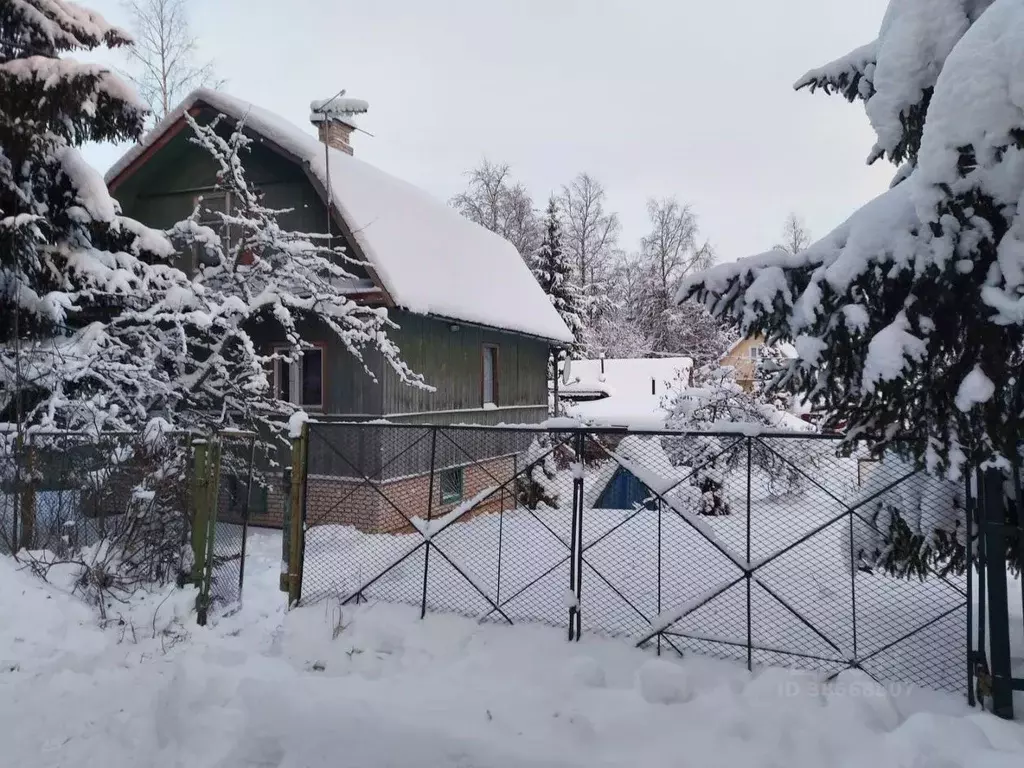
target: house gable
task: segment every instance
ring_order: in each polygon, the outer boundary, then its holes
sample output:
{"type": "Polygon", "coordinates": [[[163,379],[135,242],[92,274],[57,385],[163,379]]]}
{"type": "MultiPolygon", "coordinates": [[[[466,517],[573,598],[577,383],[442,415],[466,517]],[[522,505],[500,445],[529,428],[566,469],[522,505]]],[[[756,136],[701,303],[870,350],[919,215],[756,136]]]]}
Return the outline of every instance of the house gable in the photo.
{"type": "Polygon", "coordinates": [[[268,111],[216,91],[198,89],[147,137],[143,144],[127,153],[107,174],[108,183],[115,189],[136,171],[139,159],[164,140],[185,112],[200,104],[245,122],[248,131],[298,163],[325,201],[328,197],[339,214],[337,221],[357,253],[371,265],[369,272],[392,299],[389,303],[415,313],[477,324],[562,343],[572,342],[572,335],[510,242],[468,220],[424,191],[338,150],[327,150],[315,137],[268,111]]]}
{"type": "MultiPolygon", "coordinates": [[[[168,129],[165,140],[154,144],[132,164],[110,182],[111,193],[121,204],[124,214],[155,228],[166,229],[192,214],[198,196],[213,192],[216,185],[217,165],[207,151],[189,140],[191,131],[182,115],[178,124],[184,127],[168,129]]],[[[272,144],[256,136],[243,158],[248,182],[263,193],[268,207],[287,211],[278,220],[288,230],[322,234],[327,230],[327,211],[320,192],[300,164],[272,144]]],[[[350,256],[363,261],[361,252],[351,236],[333,218],[331,234],[339,239],[350,256]]],[[[191,110],[199,123],[207,123],[218,113],[200,105],[191,110]]],[[[360,278],[374,279],[361,265],[346,264],[346,269],[360,278]]],[[[192,267],[189,254],[185,254],[179,266],[187,269],[192,267]]],[[[231,130],[225,125],[225,135],[231,130]]]]}

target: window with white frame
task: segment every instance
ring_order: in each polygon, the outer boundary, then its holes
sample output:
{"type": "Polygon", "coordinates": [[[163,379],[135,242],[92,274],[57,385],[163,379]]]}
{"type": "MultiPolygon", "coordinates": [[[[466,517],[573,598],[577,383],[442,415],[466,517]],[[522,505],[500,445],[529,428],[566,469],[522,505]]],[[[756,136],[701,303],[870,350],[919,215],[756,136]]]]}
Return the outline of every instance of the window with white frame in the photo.
{"type": "MultiPolygon", "coordinates": [[[[275,395],[278,399],[293,403],[304,408],[317,409],[323,408],[324,398],[323,372],[324,362],[324,350],[318,347],[304,350],[299,358],[290,363],[283,359],[276,359],[274,365],[274,381],[275,395]]],[[[275,349],[276,354],[287,355],[290,350],[285,347],[275,349]]]]}
{"type": "Polygon", "coordinates": [[[498,395],[499,351],[496,345],[484,345],[483,349],[482,372],[482,404],[486,406],[498,406],[498,395]]]}

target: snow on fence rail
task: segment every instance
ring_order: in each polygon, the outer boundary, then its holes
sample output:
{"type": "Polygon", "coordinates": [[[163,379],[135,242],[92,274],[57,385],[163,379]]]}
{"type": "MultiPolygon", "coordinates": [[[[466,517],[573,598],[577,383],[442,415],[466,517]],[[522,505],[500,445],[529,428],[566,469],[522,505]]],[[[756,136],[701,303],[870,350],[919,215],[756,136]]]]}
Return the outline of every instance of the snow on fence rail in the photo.
{"type": "Polygon", "coordinates": [[[878,679],[962,692],[966,682],[967,583],[963,573],[938,574],[941,562],[920,578],[899,578],[882,567],[898,513],[911,526],[954,519],[958,511],[934,507],[951,501],[949,495],[922,492],[922,478],[895,459],[870,460],[858,452],[839,454],[840,440],[818,435],[653,432],[640,434],[553,424],[546,429],[310,423],[308,461],[347,469],[343,476],[307,475],[302,600],[409,602],[426,611],[449,611],[506,623],[537,622],[565,628],[572,640],[587,632],[618,636],[658,652],[711,654],[755,665],[785,665],[819,670],[831,675],[855,666],[878,679]]]}

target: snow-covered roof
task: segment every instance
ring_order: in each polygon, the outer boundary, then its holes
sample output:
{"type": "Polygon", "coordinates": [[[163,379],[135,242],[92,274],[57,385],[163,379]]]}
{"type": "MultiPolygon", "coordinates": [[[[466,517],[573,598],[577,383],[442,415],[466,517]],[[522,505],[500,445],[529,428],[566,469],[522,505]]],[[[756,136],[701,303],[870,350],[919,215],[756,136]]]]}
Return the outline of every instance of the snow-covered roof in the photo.
{"type": "Polygon", "coordinates": [[[687,386],[693,365],[692,359],[687,357],[662,357],[664,358],[604,359],[604,373],[602,374],[601,359],[571,360],[569,374],[569,383],[559,382],[559,393],[566,395],[600,393],[607,395],[634,396],[652,394],[652,379],[654,383],[654,395],[663,396],[671,386],[687,386]],[[682,381],[678,381],[679,374],[683,376],[682,381]]]}
{"type": "MultiPolygon", "coordinates": [[[[557,342],[571,342],[573,337],[513,245],[501,237],[473,223],[426,192],[342,151],[328,151],[333,202],[383,285],[397,305],[418,314],[425,314],[522,333],[557,342]]],[[[235,120],[244,120],[247,128],[296,158],[326,188],[328,174],[324,146],[314,135],[265,109],[212,89],[198,89],[108,170],[105,179],[110,184],[181,119],[187,110],[202,103],[235,120]]]]}
{"type": "Polygon", "coordinates": [[[369,108],[368,102],[362,100],[337,96],[331,99],[317,100],[310,103],[310,122],[317,123],[332,120],[341,122],[353,128],[358,127],[355,115],[366,113],[369,108]]]}
{"type": "Polygon", "coordinates": [[[662,406],[662,395],[627,394],[625,395],[613,395],[599,400],[575,403],[566,407],[566,414],[571,417],[591,426],[657,430],[664,428],[670,413],[662,406]]]}

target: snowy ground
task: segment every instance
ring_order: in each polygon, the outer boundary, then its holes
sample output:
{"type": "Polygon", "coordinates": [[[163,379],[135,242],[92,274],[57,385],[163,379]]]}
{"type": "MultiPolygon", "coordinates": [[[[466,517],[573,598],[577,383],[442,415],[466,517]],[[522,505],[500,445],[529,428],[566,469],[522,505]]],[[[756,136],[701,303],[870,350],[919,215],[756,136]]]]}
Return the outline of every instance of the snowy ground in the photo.
{"type": "Polygon", "coordinates": [[[0,561],[0,721],[4,735],[4,766],[172,766],[238,768],[245,766],[594,766],[611,765],[792,766],[1020,766],[1024,760],[1024,728],[968,709],[959,697],[896,687],[885,693],[852,673],[842,676],[834,690],[822,690],[811,676],[771,669],[751,677],[742,666],[693,657],[680,661],[658,660],[619,641],[590,638],[570,645],[560,631],[538,626],[501,627],[447,615],[431,615],[422,623],[410,608],[375,603],[341,611],[330,603],[286,613],[278,586],[280,536],[259,532],[251,536],[244,607],[202,629],[188,616],[189,592],[146,595],[112,609],[113,622],[102,631],[85,605],[0,561]]]}

